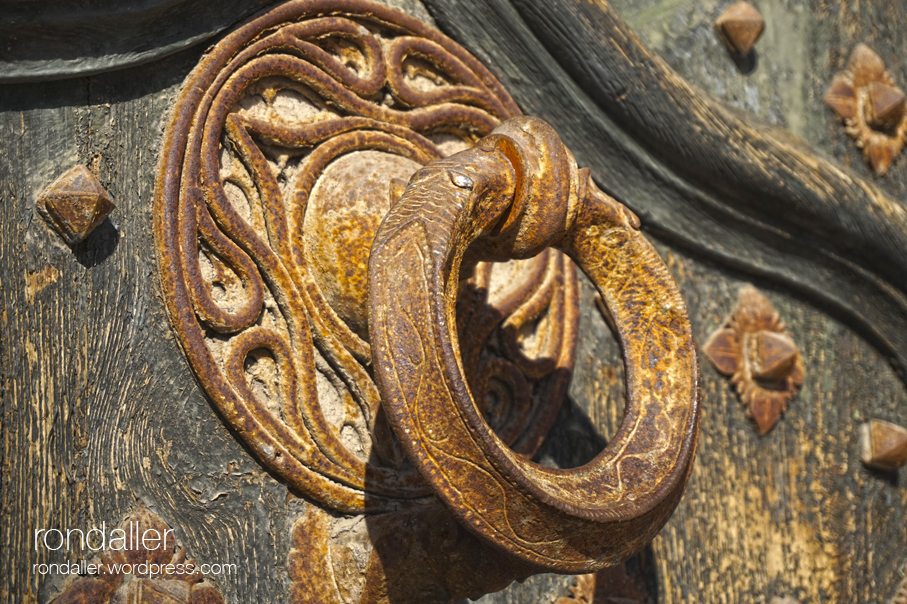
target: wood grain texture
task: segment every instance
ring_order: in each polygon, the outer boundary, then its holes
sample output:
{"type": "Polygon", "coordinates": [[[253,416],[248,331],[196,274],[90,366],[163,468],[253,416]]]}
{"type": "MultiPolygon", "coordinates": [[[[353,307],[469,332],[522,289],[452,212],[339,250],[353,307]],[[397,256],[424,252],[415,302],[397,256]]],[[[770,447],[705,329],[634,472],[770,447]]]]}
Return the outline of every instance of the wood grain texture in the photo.
{"type": "MultiPolygon", "coordinates": [[[[659,249],[679,283],[690,310],[696,338],[702,344],[735,305],[739,286],[753,281],[772,301],[804,353],[807,383],[773,433],[758,438],[730,384],[703,358],[704,419],[696,469],[677,513],[653,543],[658,602],[769,602],[773,596],[792,595],[802,602],[889,602],[907,569],[904,474],[888,475],[864,469],[859,462],[857,428],[862,418],[879,417],[905,422],[905,388],[881,354],[825,307],[817,307],[785,286],[716,265],[713,259],[660,244],[659,249]]],[[[853,45],[864,40],[882,55],[899,82],[905,77],[896,49],[904,46],[903,8],[887,4],[767,0],[757,4],[767,21],[766,32],[756,47],[756,69],[743,74],[714,35],[711,25],[726,5],[718,1],[616,0],[611,5],[641,38],[686,80],[737,109],[747,111],[805,138],[816,152],[829,154],[865,179],[873,175],[833,114],[824,108],[821,98],[829,78],[845,64],[853,45]]],[[[582,433],[610,437],[619,423],[623,401],[623,370],[618,349],[605,323],[593,310],[591,285],[582,292],[583,319],[572,391],[574,414],[555,427],[554,438],[542,451],[543,458],[569,466],[587,461],[600,448],[578,445],[582,433]],[[597,398],[612,400],[610,405],[588,405],[597,398]]],[[[575,88],[555,97],[554,83],[535,94],[515,91],[513,85],[533,71],[528,69],[506,82],[520,104],[534,103],[533,113],[560,111],[559,104],[582,108],[587,102],[575,88]],[[547,105],[543,97],[549,93],[557,100],[547,105]]],[[[547,575],[483,598],[481,602],[524,602],[543,585],[566,596],[568,578],[547,575]]],[[[902,158],[885,178],[872,181],[895,200],[904,199],[906,169],[902,158]]],[[[499,76],[519,64],[520,51],[492,64],[499,76]]],[[[611,153],[603,141],[599,148],[610,166],[618,165],[624,148],[611,153]]],[[[741,235],[736,244],[745,250],[749,242],[741,235]]],[[[590,164],[594,161],[579,151],[576,155],[590,164]]],[[[568,124],[582,121],[574,115],[566,119],[568,124]]],[[[487,57],[494,46],[482,43],[487,57]]]]}
{"type": "MultiPolygon", "coordinates": [[[[838,322],[790,297],[784,304],[798,309],[796,313],[777,307],[789,327],[796,326],[795,338],[808,359],[806,385],[781,424],[791,420],[799,422],[797,428],[783,437],[784,454],[775,453],[771,464],[798,478],[789,482],[798,485],[783,508],[767,501],[760,506],[782,515],[784,531],[761,531],[765,535],[799,534],[797,541],[815,549],[829,547],[829,563],[838,570],[834,586],[821,601],[887,602],[907,570],[904,505],[904,473],[886,476],[859,466],[857,429],[862,418],[877,417],[905,424],[904,388],[872,347],[838,322]],[[794,414],[798,405],[810,405],[809,414],[797,421],[794,414]],[[806,518],[813,535],[796,528],[806,518]],[[797,447],[791,462],[785,461],[791,446],[797,447]],[[827,501],[828,513],[814,506],[827,501]],[[812,493],[802,485],[817,482],[812,493]]],[[[886,177],[877,179],[832,112],[823,107],[822,94],[834,74],[844,67],[856,43],[866,43],[882,56],[896,81],[904,84],[907,73],[900,51],[905,43],[905,7],[891,3],[799,2],[772,0],[758,4],[768,21],[765,37],[757,44],[758,65],[749,75],[714,52],[722,50],[710,32],[711,21],[722,8],[719,2],[693,2],[675,10],[644,14],[644,6],[620,0],[614,6],[658,53],[688,81],[734,106],[752,112],[801,136],[820,152],[827,153],[861,177],[870,179],[896,201],[906,199],[907,165],[900,157],[886,177]]],[[[785,567],[802,578],[807,572],[793,546],[786,546],[785,567]]],[[[765,583],[774,582],[777,596],[789,588],[795,596],[798,590],[783,585],[784,572],[771,581],[771,573],[764,574],[765,583]]],[[[817,587],[800,592],[800,601],[819,601],[817,587]]],[[[768,469],[754,485],[769,490],[768,469]]],[[[695,332],[701,343],[711,327],[695,332]]]]}
{"type": "Polygon", "coordinates": [[[47,602],[65,586],[60,577],[36,577],[31,570],[34,563],[76,561],[83,556],[33,550],[33,529],[114,527],[141,506],[148,506],[170,525],[198,562],[237,562],[239,575],[212,577],[228,601],[246,601],[251,593],[276,601],[285,590],[279,579],[288,546],[286,489],[259,467],[223,426],[197,388],[170,331],[159,297],[151,231],[151,203],[158,148],[171,98],[199,54],[195,49],[149,68],[47,84],[3,88],[0,230],[0,295],[2,299],[2,491],[0,497],[3,553],[0,557],[0,602],[47,602]],[[117,210],[82,244],[71,251],[35,212],[36,195],[52,180],[76,163],[88,164],[117,202],[117,210]]]}
{"type": "Polygon", "coordinates": [[[907,211],[869,181],[855,179],[782,130],[760,126],[757,120],[745,119],[692,88],[658,57],[649,52],[607,3],[518,0],[461,0],[451,3],[427,1],[440,27],[470,48],[480,48],[528,113],[542,117],[556,128],[582,164],[590,167],[603,188],[637,212],[652,232],[725,265],[766,276],[843,314],[902,368],[907,370],[907,299],[901,286],[907,266],[902,256],[907,235],[907,211]]]}
{"type": "MultiPolygon", "coordinates": [[[[757,602],[789,594],[804,602],[884,602],[896,586],[900,566],[907,560],[907,495],[895,477],[866,470],[859,461],[858,426],[866,416],[898,417],[906,404],[904,392],[879,354],[846,328],[815,309],[761,283],[762,290],[783,317],[807,360],[806,381],[774,432],[759,438],[728,383],[711,367],[703,367],[705,414],[698,465],[680,510],[653,544],[664,602],[685,601],[691,596],[704,601],[719,601],[729,593],[737,596],[729,601],[757,602]]],[[[709,268],[674,252],[675,269],[693,313],[694,331],[701,342],[723,319],[744,279],[716,276],[709,268]]]]}
{"type": "MultiPolygon", "coordinates": [[[[158,147],[170,101],[204,49],[198,47],[146,67],[60,82],[5,87],[0,92],[0,374],[2,445],[0,452],[0,602],[46,602],[63,588],[59,581],[35,581],[31,564],[64,559],[30,551],[30,532],[37,527],[116,525],[141,505],[147,505],[172,526],[197,561],[240,562],[239,576],[213,578],[228,602],[285,601],[290,588],[285,566],[292,522],[303,508],[226,430],[196,386],[171,333],[157,292],[150,209],[158,147]],[[90,164],[119,207],[84,245],[71,253],[33,212],[36,194],[74,163],[90,164]]],[[[855,427],[868,416],[904,423],[905,391],[883,356],[850,328],[775,281],[754,280],[786,321],[807,361],[805,385],[776,429],[765,440],[757,437],[728,382],[703,363],[704,409],[700,450],[692,481],[676,515],[652,545],[659,602],[768,602],[772,595],[793,594],[802,602],[887,602],[907,570],[904,470],[894,477],[865,471],[859,464],[855,427]]],[[[871,177],[860,154],[820,99],[829,76],[843,67],[854,43],[864,40],[877,50],[900,83],[906,83],[904,7],[892,2],[766,0],[758,5],[768,21],[754,72],[744,76],[711,33],[711,21],[724,7],[714,0],[614,0],[613,7],[683,77],[713,95],[789,129],[865,178],[871,177]]],[[[528,38],[511,43],[507,56],[495,55],[490,40],[468,46],[487,64],[511,76],[506,84],[526,112],[551,120],[565,139],[579,127],[601,138],[596,145],[570,145],[580,161],[602,174],[644,174],[652,183],[618,183],[627,203],[650,199],[666,204],[698,192],[680,187],[673,173],[652,168],[634,140],[616,128],[611,136],[584,113],[592,104],[579,87],[562,85],[539,65],[514,66],[519,56],[531,56],[536,43],[528,38]]],[[[619,350],[586,289],[573,396],[539,459],[569,467],[591,459],[618,426],[623,402],[623,370],[619,350]],[[612,404],[590,406],[599,397],[612,404]]],[[[739,285],[754,278],[662,244],[659,248],[688,300],[695,336],[701,343],[733,306],[739,285]]],[[[483,603],[537,603],[566,596],[570,577],[542,575],[482,599],[483,603]]],[[[801,258],[770,253],[759,241],[714,232],[717,241],[743,249],[754,264],[769,267],[788,257],[790,272],[804,266],[801,258]]],[[[877,185],[899,200],[907,194],[907,162],[900,160],[877,185]]],[[[463,12],[457,17],[460,25],[485,20],[506,31],[495,15],[463,12]]],[[[676,223],[683,229],[709,217],[693,213],[676,223]]]]}

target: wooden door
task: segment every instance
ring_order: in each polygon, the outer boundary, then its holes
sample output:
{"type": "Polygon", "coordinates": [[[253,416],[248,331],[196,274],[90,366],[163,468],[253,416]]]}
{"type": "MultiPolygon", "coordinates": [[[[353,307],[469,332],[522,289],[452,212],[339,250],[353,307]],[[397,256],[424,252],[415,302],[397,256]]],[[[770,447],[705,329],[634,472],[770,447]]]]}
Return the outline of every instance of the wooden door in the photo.
{"type": "MultiPolygon", "coordinates": [[[[481,602],[597,601],[606,596],[652,602],[768,602],[786,595],[800,602],[890,602],[907,575],[907,492],[902,471],[868,470],[860,461],[859,427],[872,418],[905,425],[904,342],[907,322],[903,299],[906,164],[898,158],[885,176],[876,176],[822,95],[860,42],[877,52],[898,85],[906,85],[904,7],[887,2],[766,1],[757,4],[767,23],[753,60],[734,61],[711,30],[725,4],[709,0],[613,0],[611,4],[486,0],[388,2],[441,29],[490,67],[524,112],[548,120],[601,187],[635,210],[686,299],[694,335],[701,347],[737,305],[740,288],[752,283],[776,310],[803,356],[804,380],[775,428],[761,436],[729,380],[701,353],[703,415],[697,460],[683,499],[665,528],[639,556],[599,579],[599,599],[593,600],[591,579],[542,574],[480,599],[481,602]],[[653,54],[626,55],[636,45],[631,30],[653,54]]],[[[134,10],[121,14],[100,2],[85,9],[87,17],[27,13],[26,8],[3,5],[8,44],[0,81],[0,295],[2,298],[2,598],[6,602],[51,602],[78,581],[71,573],[38,573],[34,565],[72,561],[76,558],[35,542],[35,530],[112,526],[149,513],[168,528],[190,557],[203,563],[236,564],[236,571],[208,575],[204,581],[169,587],[188,599],[217,593],[226,602],[291,602],[287,560],[305,503],[220,420],[175,339],[165,307],[153,237],[155,185],[165,132],[185,78],[226,28],[252,12],[237,4],[223,8],[229,19],[199,9],[202,3],[186,3],[184,12],[134,10]],[[74,165],[87,166],[117,207],[83,244],[68,246],[43,220],[35,207],[42,190],[74,165]],[[99,33],[80,37],[92,19],[112,38],[108,45],[92,46],[99,33]],[[132,47],[116,45],[119,30],[139,39],[132,47]]],[[[594,300],[591,284],[580,280],[580,337],[568,400],[536,459],[570,468],[591,460],[619,427],[625,397],[621,351],[594,300]]]]}

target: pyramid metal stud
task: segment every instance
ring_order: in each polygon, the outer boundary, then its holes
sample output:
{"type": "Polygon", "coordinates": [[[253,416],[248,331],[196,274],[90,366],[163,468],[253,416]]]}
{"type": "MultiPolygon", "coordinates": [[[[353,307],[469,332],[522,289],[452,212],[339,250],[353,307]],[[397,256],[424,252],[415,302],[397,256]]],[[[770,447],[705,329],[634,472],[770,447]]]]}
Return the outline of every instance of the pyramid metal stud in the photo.
{"type": "Polygon", "coordinates": [[[793,340],[788,334],[765,331],[761,331],[755,334],[753,368],[754,377],[766,379],[784,379],[791,371],[799,354],[799,350],[793,340]]]}
{"type": "Polygon", "coordinates": [[[37,202],[37,209],[39,213],[70,246],[79,244],[116,208],[108,193],[93,174],[84,166],[76,166],[62,175],[41,193],[37,202]]]}
{"type": "Polygon", "coordinates": [[[853,74],[853,87],[858,89],[863,87],[874,81],[880,81],[884,79],[886,70],[884,62],[878,54],[865,44],[859,42],[854,49],[848,63],[848,70],[853,74]]]}
{"type": "Polygon", "coordinates": [[[893,130],[902,120],[905,112],[905,95],[903,91],[896,87],[877,82],[870,82],[869,87],[869,97],[870,101],[868,105],[870,113],[866,119],[874,126],[893,130]]]}
{"type": "Polygon", "coordinates": [[[732,54],[739,56],[747,56],[763,32],[765,25],[764,19],[760,12],[746,1],[740,1],[728,7],[716,21],[714,26],[718,36],[732,54]]]}
{"type": "Polygon", "coordinates": [[[833,80],[831,84],[828,88],[823,98],[825,103],[843,119],[851,118],[855,115],[856,99],[856,94],[850,82],[850,78],[839,73],[833,80]]]}
{"type": "Polygon", "coordinates": [[[861,426],[861,461],[867,466],[882,470],[893,471],[907,463],[907,428],[889,422],[876,419],[872,419],[861,426]]]}

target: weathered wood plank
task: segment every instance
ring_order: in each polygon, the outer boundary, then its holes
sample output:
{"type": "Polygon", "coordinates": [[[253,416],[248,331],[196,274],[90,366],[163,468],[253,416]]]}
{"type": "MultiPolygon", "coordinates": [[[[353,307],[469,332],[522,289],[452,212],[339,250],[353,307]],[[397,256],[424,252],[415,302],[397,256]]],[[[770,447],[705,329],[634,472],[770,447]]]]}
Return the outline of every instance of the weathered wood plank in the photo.
{"type": "Polygon", "coordinates": [[[278,599],[288,541],[286,489],[254,463],[219,420],[197,388],[173,338],[160,301],[153,246],[151,204],[159,144],[172,97],[200,52],[196,49],[146,68],[48,84],[6,86],[2,91],[3,159],[0,163],[2,202],[0,222],[0,295],[3,299],[3,476],[2,499],[3,553],[0,560],[4,602],[47,602],[62,588],[63,578],[34,576],[34,563],[74,561],[90,555],[35,550],[32,537],[34,529],[114,527],[139,506],[151,507],[174,528],[179,539],[200,562],[239,562],[240,574],[213,578],[229,601],[278,599]],[[116,201],[117,209],[83,244],[70,251],[34,211],[35,197],[58,175],[78,163],[89,165],[116,201]]]}
{"type": "MultiPolygon", "coordinates": [[[[0,94],[0,295],[3,305],[0,338],[0,430],[2,434],[0,504],[0,602],[46,602],[61,590],[62,581],[35,579],[31,564],[76,558],[34,551],[30,539],[34,528],[115,525],[141,504],[151,507],[175,529],[180,540],[199,561],[240,563],[238,576],[211,577],[228,601],[286,601],[290,525],[301,505],[278,480],[262,470],[222,424],[197,388],[173,338],[158,296],[150,211],[158,148],[172,97],[204,49],[197,47],[153,65],[75,80],[4,87],[0,94]],[[76,163],[90,165],[119,205],[110,222],[73,253],[34,214],[35,197],[55,177],[76,163]]],[[[729,384],[703,359],[705,414],[697,468],[678,512],[652,546],[659,601],[767,602],[772,595],[791,594],[803,601],[883,602],[892,594],[907,563],[907,503],[902,479],[865,471],[858,462],[855,429],[861,419],[874,416],[904,423],[905,390],[881,355],[849,328],[786,289],[765,280],[756,282],[774,303],[807,356],[807,381],[785,418],[768,437],[757,437],[729,384]]],[[[772,0],[756,72],[741,76],[708,31],[719,4],[703,0],[681,7],[669,0],[614,5],[681,75],[715,95],[787,126],[868,178],[862,159],[834,119],[824,114],[820,98],[827,76],[841,67],[854,41],[870,41],[907,84],[898,54],[904,46],[903,9],[894,3],[830,4],[772,0]],[[802,15],[808,52],[802,63],[787,65],[780,54],[795,46],[790,41],[775,50],[772,29],[791,23],[789,14],[802,15]]],[[[607,182],[616,174],[640,175],[633,188],[613,189],[628,201],[653,200],[668,206],[698,191],[681,186],[675,174],[638,162],[649,153],[618,127],[586,118],[595,107],[578,87],[562,87],[542,67],[517,60],[532,54],[536,43],[527,37],[498,56],[490,39],[472,47],[479,57],[499,69],[527,112],[552,120],[565,135],[584,129],[601,138],[594,145],[576,144],[577,155],[607,182]],[[563,105],[545,105],[548,94],[563,105]]],[[[584,289],[583,334],[571,411],[565,412],[543,456],[566,466],[588,460],[617,428],[623,398],[620,352],[584,289]]],[[[695,254],[661,247],[687,299],[696,336],[701,343],[734,305],[738,285],[754,277],[716,267],[695,254]]],[[[486,602],[539,602],[565,595],[570,578],[546,575],[482,599],[486,602]]],[[[804,272],[813,259],[774,253],[757,240],[737,267],[789,259],[788,273],[804,272]]],[[[904,197],[907,166],[902,160],[880,184],[892,197],[904,197]]],[[[462,13],[459,27],[484,20],[505,32],[509,13],[462,13]]],[[[725,245],[754,243],[705,228],[698,232],[725,245]]],[[[692,212],[675,226],[680,230],[709,216],[692,212]]]]}
{"type": "MultiPolygon", "coordinates": [[[[904,479],[867,470],[858,461],[856,428],[864,418],[880,417],[904,423],[905,388],[877,350],[821,307],[816,308],[784,286],[712,264],[696,253],[660,246],[689,304],[696,337],[702,343],[734,306],[739,285],[752,281],[770,297],[807,358],[807,381],[782,422],[767,437],[758,437],[730,384],[703,357],[704,413],[698,464],[677,513],[653,543],[658,602],[764,602],[788,593],[802,602],[888,602],[907,567],[904,479]]],[[[860,154],[820,98],[831,74],[842,68],[854,43],[865,41],[881,53],[898,81],[907,83],[896,50],[904,32],[890,24],[904,18],[902,7],[770,1],[758,3],[768,22],[766,34],[757,47],[757,68],[743,75],[711,32],[711,24],[726,5],[712,1],[618,1],[611,3],[650,46],[688,81],[730,104],[793,131],[888,192],[895,199],[903,198],[905,165],[902,159],[884,179],[874,179],[860,154]]],[[[582,334],[572,395],[601,436],[615,433],[622,403],[622,362],[603,322],[591,310],[591,290],[585,293],[582,334]]],[[[546,71],[547,86],[532,88],[539,65],[525,56],[535,48],[530,40],[509,38],[502,44],[477,36],[471,44],[484,50],[525,109],[553,116],[569,129],[591,126],[577,113],[588,109],[588,102],[575,87],[557,92],[546,71]]],[[[624,143],[615,136],[591,145],[580,144],[579,153],[610,186],[615,174],[637,178],[627,167],[624,143]],[[616,139],[620,144],[615,151],[606,150],[616,139]]],[[[474,11],[450,23],[439,17],[439,26],[464,35],[481,35],[476,23],[487,20],[506,31],[516,14],[498,10],[488,14],[474,11]]],[[[520,601],[527,589],[517,585],[481,601],[494,602],[520,601]]],[[[748,243],[741,235],[737,241],[742,255],[748,243]]],[[[767,261],[755,252],[750,260],[767,261]]],[[[668,201],[684,202],[667,193],[668,201]]],[[[649,204],[663,199],[641,198],[649,204]]]]}

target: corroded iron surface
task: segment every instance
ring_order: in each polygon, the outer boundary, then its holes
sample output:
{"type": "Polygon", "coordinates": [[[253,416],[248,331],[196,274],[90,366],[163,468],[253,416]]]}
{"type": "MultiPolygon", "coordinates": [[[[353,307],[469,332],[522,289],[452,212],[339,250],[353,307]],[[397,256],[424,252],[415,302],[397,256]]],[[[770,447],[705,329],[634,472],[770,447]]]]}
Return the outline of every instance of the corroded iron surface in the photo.
{"type": "Polygon", "coordinates": [[[156,194],[155,230],[165,299],[175,332],[200,383],[224,419],[265,465],[322,509],[310,505],[295,526],[288,568],[295,601],[387,602],[442,602],[481,595],[542,569],[583,572],[614,564],[650,540],[676,505],[691,465],[698,422],[698,370],[683,303],[658,256],[637,230],[636,216],[597,190],[550,129],[539,121],[505,122],[520,112],[490,73],[460,47],[420,22],[369,1],[291,2],[238,29],[210,51],[186,82],[167,133],[156,194]],[[568,472],[529,463],[554,421],[569,382],[577,330],[577,283],[573,263],[554,246],[573,256],[600,287],[626,350],[630,396],[624,427],[594,464],[568,472]],[[392,230],[418,199],[428,202],[430,235],[394,257],[392,230]],[[406,389],[420,420],[410,424],[406,403],[389,386],[388,354],[409,364],[406,389]],[[437,473],[421,446],[445,451],[437,473]],[[451,213],[460,198],[471,202],[451,213]]]}
{"type": "MultiPolygon", "coordinates": [[[[365,302],[368,249],[380,221],[413,172],[430,161],[469,146],[519,109],[485,68],[458,46],[418,21],[380,5],[356,1],[292,2],[255,20],[224,39],[201,62],[186,83],[167,133],[156,198],[156,230],[163,286],[172,323],[199,381],[227,422],[261,459],[295,489],[335,510],[352,513],[393,509],[399,501],[428,497],[431,491],[406,460],[385,419],[372,375],[365,302]]],[[[571,366],[577,317],[574,270],[560,254],[544,253],[517,266],[480,266],[464,288],[461,312],[465,354],[477,390],[488,392],[486,416],[515,450],[530,456],[548,431],[564,395],[571,366]]]]}
{"type": "Polygon", "coordinates": [[[76,166],[62,175],[40,194],[36,206],[38,212],[70,246],[74,246],[80,243],[106,219],[115,206],[108,193],[86,166],[76,166]]]}
{"type": "Polygon", "coordinates": [[[639,230],[639,220],[628,209],[597,189],[586,170],[578,170],[572,156],[551,128],[539,119],[525,117],[508,120],[473,148],[432,163],[414,175],[402,197],[384,221],[372,247],[369,272],[369,308],[373,358],[384,405],[410,459],[453,514],[469,530],[529,564],[559,572],[587,572],[618,563],[642,547],[658,531],[676,506],[692,466],[699,421],[699,375],[697,357],[684,303],[663,262],[639,230]],[[551,245],[569,254],[595,283],[612,315],[623,348],[627,374],[628,403],[621,427],[601,455],[585,466],[567,471],[539,466],[513,452],[484,422],[462,369],[456,329],[457,276],[462,267],[479,260],[531,257],[551,245]]]}

